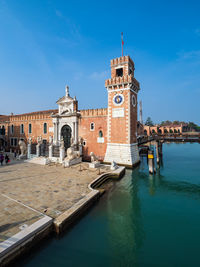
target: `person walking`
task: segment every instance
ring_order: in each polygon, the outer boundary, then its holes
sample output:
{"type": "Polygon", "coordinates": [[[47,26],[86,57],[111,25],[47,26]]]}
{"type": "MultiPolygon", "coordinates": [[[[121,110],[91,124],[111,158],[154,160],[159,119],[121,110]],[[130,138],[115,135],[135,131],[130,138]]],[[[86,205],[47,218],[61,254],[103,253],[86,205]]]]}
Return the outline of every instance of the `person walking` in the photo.
{"type": "Polygon", "coordinates": [[[10,162],[10,160],[7,154],[6,153],[5,159],[6,165],[10,162]]]}
{"type": "Polygon", "coordinates": [[[16,160],[17,153],[16,149],[15,151],[14,149],[14,156],[16,160]]]}
{"type": "Polygon", "coordinates": [[[1,167],[3,165],[4,157],[4,155],[2,154],[0,154],[0,159],[1,167]]]}

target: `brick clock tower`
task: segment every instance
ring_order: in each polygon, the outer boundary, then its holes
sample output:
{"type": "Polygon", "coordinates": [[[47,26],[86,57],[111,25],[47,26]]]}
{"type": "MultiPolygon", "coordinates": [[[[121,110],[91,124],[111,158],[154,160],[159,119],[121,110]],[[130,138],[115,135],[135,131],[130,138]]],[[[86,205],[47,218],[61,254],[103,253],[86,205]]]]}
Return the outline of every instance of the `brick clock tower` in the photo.
{"type": "Polygon", "coordinates": [[[140,88],[139,82],[134,78],[134,63],[129,56],[124,56],[111,60],[111,79],[107,79],[105,82],[105,86],[108,92],[108,110],[107,133],[107,148],[104,160],[106,162],[110,162],[113,160],[119,164],[126,165],[131,167],[139,162],[139,157],[137,141],[137,95],[140,88]]]}

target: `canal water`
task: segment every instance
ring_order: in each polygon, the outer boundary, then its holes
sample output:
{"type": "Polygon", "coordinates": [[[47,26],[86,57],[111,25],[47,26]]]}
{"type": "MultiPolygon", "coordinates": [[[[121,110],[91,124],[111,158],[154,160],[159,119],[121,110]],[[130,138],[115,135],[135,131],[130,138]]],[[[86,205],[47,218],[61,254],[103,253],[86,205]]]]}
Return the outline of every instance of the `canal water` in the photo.
{"type": "Polygon", "coordinates": [[[164,144],[163,149],[163,165],[154,176],[149,175],[145,158],[140,165],[132,171],[127,169],[126,175],[119,182],[114,182],[108,191],[92,209],[71,230],[66,233],[59,239],[53,238],[43,245],[35,252],[20,262],[19,266],[123,266],[200,266],[200,143],[187,144],[164,144]]]}

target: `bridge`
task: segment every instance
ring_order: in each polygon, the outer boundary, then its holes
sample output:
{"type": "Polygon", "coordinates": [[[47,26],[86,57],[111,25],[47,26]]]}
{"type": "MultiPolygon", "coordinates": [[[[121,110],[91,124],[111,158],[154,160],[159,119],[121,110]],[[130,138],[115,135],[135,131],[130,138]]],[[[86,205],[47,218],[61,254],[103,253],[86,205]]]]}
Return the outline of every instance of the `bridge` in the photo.
{"type": "Polygon", "coordinates": [[[150,136],[142,136],[138,137],[138,145],[141,145],[155,140],[156,141],[160,141],[158,140],[165,142],[199,142],[200,144],[200,133],[196,132],[198,133],[189,134],[185,133],[179,134],[153,134],[150,136]]]}

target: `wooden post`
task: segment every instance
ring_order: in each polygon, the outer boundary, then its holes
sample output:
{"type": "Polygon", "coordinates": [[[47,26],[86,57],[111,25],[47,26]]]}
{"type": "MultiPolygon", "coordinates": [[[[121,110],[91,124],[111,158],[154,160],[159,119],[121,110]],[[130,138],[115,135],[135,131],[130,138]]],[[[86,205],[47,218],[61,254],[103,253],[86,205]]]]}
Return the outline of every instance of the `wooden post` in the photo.
{"type": "Polygon", "coordinates": [[[155,171],[154,166],[154,152],[151,150],[149,150],[148,153],[148,158],[149,172],[150,174],[154,174],[155,171]]]}
{"type": "Polygon", "coordinates": [[[158,165],[160,160],[160,156],[159,149],[160,143],[157,139],[156,144],[156,158],[158,165]]]}

